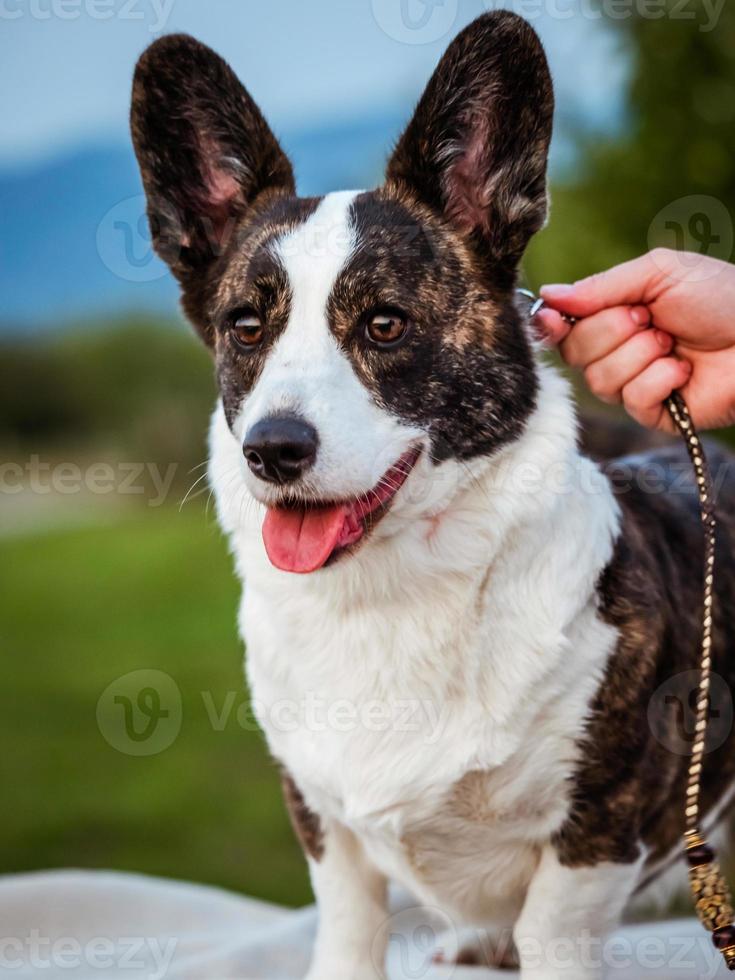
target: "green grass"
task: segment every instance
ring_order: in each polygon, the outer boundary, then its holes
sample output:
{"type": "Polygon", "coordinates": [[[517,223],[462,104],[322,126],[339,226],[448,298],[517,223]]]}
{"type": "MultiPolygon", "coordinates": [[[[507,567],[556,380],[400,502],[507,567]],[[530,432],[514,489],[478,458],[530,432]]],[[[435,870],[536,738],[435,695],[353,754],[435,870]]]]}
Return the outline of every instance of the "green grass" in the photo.
{"type": "MultiPolygon", "coordinates": [[[[0,640],[5,667],[0,716],[1,771],[4,802],[0,819],[0,872],[11,872],[61,866],[124,869],[211,883],[295,906],[311,899],[305,867],[281,801],[278,774],[260,734],[238,721],[237,709],[247,701],[235,623],[238,591],[224,541],[197,505],[182,511],[145,513],[118,524],[0,541],[0,640]],[[136,757],[117,750],[106,741],[96,721],[99,696],[115,678],[141,668],[169,673],[182,694],[181,731],[171,746],[157,754],[136,757]],[[230,691],[231,711],[221,731],[210,723],[203,691],[219,713],[230,691]]],[[[104,700],[104,716],[122,731],[123,706],[104,700]]]]}

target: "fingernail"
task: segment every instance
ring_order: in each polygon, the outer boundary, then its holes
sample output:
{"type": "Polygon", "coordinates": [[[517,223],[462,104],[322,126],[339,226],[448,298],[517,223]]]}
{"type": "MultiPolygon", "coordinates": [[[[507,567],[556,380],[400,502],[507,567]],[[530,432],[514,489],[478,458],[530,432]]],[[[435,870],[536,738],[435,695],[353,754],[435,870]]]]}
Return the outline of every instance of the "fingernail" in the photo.
{"type": "Polygon", "coordinates": [[[573,291],[574,287],[568,284],[550,284],[541,287],[540,293],[544,298],[551,299],[558,299],[560,300],[570,295],[573,291]]]}
{"type": "Polygon", "coordinates": [[[539,335],[548,333],[548,329],[546,321],[549,313],[546,309],[542,309],[535,314],[531,322],[539,335]]]}
{"type": "Polygon", "coordinates": [[[630,315],[636,325],[641,326],[649,323],[650,319],[650,313],[646,307],[639,306],[631,308],[630,315]]]}
{"type": "Polygon", "coordinates": [[[554,346],[559,343],[566,332],[564,325],[559,316],[553,309],[548,308],[539,311],[533,320],[533,326],[538,340],[549,346],[554,346]]]}
{"type": "Polygon", "coordinates": [[[666,350],[670,350],[673,345],[673,338],[667,333],[658,329],[654,331],[657,340],[662,349],[666,350]]]}

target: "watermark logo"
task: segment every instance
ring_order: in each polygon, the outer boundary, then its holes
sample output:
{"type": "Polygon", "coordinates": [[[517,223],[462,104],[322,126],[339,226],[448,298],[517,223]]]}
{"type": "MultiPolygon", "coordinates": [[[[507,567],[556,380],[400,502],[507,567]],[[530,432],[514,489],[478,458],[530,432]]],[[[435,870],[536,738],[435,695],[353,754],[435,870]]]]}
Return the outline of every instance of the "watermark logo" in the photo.
{"type": "Polygon", "coordinates": [[[104,215],[97,228],[96,245],[99,256],[106,267],[117,277],[125,281],[142,283],[156,281],[168,274],[167,268],[154,252],[146,210],[146,201],[144,195],[136,195],[117,203],[104,215]]]}
{"type": "Polygon", "coordinates": [[[443,910],[433,907],[404,908],[387,918],[375,935],[371,950],[372,960],[378,974],[382,974],[386,951],[389,962],[395,963],[396,974],[409,980],[420,980],[432,972],[436,963],[442,961],[442,976],[448,980],[454,973],[453,965],[456,961],[458,950],[458,935],[456,927],[450,918],[443,910]]]}
{"type": "Polygon", "coordinates": [[[659,211],[649,226],[648,243],[654,261],[658,261],[656,248],[665,248],[677,252],[674,265],[669,254],[658,264],[667,276],[686,282],[702,282],[719,274],[719,267],[704,260],[708,258],[717,258],[728,261],[732,255],[735,236],[731,214],[723,202],[714,197],[703,195],[691,195],[675,200],[659,211]]]}
{"type": "Polygon", "coordinates": [[[52,463],[33,453],[24,464],[14,461],[0,462],[0,495],[19,495],[30,493],[43,496],[56,495],[67,496],[87,493],[97,495],[132,495],[145,497],[148,507],[159,507],[167,501],[178,467],[178,463],[171,463],[164,467],[152,462],[119,461],[113,464],[103,461],[94,462],[85,467],[71,461],[56,462],[52,463]]]}
{"type": "Polygon", "coordinates": [[[23,18],[27,18],[37,21],[47,21],[53,19],[64,21],[76,21],[83,17],[97,21],[148,21],[148,31],[152,34],[157,34],[164,30],[171,14],[175,0],[0,0],[0,20],[14,21],[23,18]]]}
{"type": "Polygon", "coordinates": [[[179,688],[171,676],[163,671],[151,669],[141,669],[126,674],[112,682],[104,691],[98,700],[96,715],[99,729],[106,741],[118,751],[131,756],[148,756],[159,754],[172,745],[180,732],[182,720],[182,701],[179,688]]]}
{"type": "MultiPolygon", "coordinates": [[[[654,693],[649,703],[647,715],[649,727],[656,740],[672,754],[685,757],[690,756],[693,748],[697,714],[696,709],[701,673],[696,669],[679,673],[666,680],[654,693]]],[[[714,752],[726,742],[732,731],[734,710],[732,694],[726,680],[717,674],[712,674],[710,686],[706,746],[706,752],[714,752]]]]}
{"type": "Polygon", "coordinates": [[[590,21],[607,20],[617,22],[633,19],[654,21],[663,20],[694,22],[701,33],[709,33],[717,27],[727,0],[484,0],[485,10],[508,9],[532,22],[542,18],[560,21],[579,19],[590,21]]]}
{"type": "Polygon", "coordinates": [[[42,971],[49,976],[91,976],[94,970],[98,976],[122,973],[128,971],[141,980],[162,980],[169,975],[179,940],[172,937],[166,940],[150,937],[126,937],[95,936],[83,942],[73,936],[44,937],[38,929],[32,929],[26,936],[0,936],[0,972],[20,976],[39,975],[42,971]]]}
{"type": "Polygon", "coordinates": [[[445,36],[455,24],[458,5],[457,0],[372,0],[372,13],[379,27],[390,37],[400,43],[416,45],[431,43],[445,36]]]}

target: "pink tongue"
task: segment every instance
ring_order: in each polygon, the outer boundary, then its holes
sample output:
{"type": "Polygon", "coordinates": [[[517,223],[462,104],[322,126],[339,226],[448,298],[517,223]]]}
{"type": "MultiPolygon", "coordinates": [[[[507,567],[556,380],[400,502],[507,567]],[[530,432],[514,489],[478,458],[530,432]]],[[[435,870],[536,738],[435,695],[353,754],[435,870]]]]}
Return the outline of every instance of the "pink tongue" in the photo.
{"type": "Polygon", "coordinates": [[[272,508],[268,509],[263,525],[262,531],[266,552],[272,564],[281,570],[299,573],[309,573],[323,566],[342,539],[350,512],[349,505],[334,505],[334,506],[302,511],[289,509],[272,508]]]}

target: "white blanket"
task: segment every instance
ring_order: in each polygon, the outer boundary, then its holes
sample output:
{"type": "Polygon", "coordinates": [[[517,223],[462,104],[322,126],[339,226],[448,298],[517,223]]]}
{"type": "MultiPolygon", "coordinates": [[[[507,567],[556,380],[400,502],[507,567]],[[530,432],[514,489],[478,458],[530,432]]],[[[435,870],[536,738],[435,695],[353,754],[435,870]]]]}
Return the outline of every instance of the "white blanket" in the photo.
{"type": "MultiPolygon", "coordinates": [[[[0,877],[0,977],[4,980],[106,980],[109,976],[121,980],[294,980],[305,975],[317,917],[313,908],[292,911],[208,887],[118,873],[61,871],[0,877]]],[[[693,919],[659,924],[628,927],[607,943],[602,951],[607,976],[622,980],[712,980],[730,975],[701,927],[693,919]]],[[[397,905],[390,926],[389,973],[391,980],[490,980],[510,980],[514,973],[437,966],[432,960],[436,947],[450,948],[457,937],[440,936],[429,911],[397,905]]]]}

